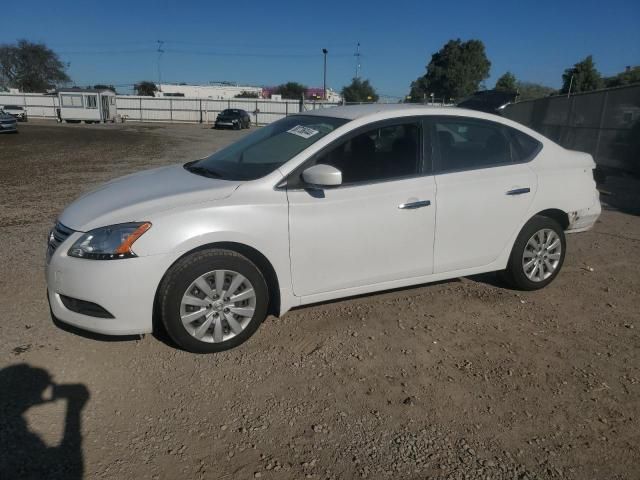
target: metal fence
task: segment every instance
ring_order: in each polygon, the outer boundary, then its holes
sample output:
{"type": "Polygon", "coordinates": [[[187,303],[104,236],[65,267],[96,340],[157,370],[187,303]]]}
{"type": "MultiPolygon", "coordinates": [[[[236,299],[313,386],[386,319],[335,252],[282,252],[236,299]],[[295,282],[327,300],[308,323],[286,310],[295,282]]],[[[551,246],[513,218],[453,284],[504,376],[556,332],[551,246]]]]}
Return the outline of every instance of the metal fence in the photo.
{"type": "MultiPolygon", "coordinates": [[[[219,113],[228,108],[236,108],[246,110],[251,116],[253,123],[257,125],[267,124],[291,114],[339,105],[340,103],[290,100],[274,101],[266,99],[236,99],[222,100],[176,97],[149,97],[118,95],[116,99],[117,113],[127,121],[182,123],[199,123],[212,124],[219,113]]],[[[6,94],[0,93],[0,105],[18,105],[26,107],[28,116],[33,117],[57,119],[58,97],[54,95],[32,94],[6,94]]]]}
{"type": "Polygon", "coordinates": [[[640,174],[640,85],[635,85],[572,95],[550,97],[512,104],[504,109],[504,116],[532,128],[566,148],[590,153],[600,167],[619,169],[634,173],[640,174]]]}

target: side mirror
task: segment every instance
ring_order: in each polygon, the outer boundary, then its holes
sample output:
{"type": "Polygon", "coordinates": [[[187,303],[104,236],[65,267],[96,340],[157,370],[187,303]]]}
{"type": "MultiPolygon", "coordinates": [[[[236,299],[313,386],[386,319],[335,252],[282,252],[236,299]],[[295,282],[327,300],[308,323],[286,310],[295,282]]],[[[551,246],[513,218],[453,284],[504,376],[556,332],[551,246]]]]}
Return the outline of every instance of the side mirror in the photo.
{"type": "Polygon", "coordinates": [[[332,166],[324,164],[317,164],[306,169],[302,173],[302,178],[304,182],[312,186],[325,187],[338,186],[342,184],[342,174],[340,170],[332,166]]]}

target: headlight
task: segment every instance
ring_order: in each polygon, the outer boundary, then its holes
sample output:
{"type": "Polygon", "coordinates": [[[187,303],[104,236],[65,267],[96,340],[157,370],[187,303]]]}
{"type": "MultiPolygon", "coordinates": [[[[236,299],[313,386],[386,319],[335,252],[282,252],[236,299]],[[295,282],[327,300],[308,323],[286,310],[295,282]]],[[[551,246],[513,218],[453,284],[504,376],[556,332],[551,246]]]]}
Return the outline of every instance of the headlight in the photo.
{"type": "Polygon", "coordinates": [[[98,228],[86,233],[75,242],[68,252],[68,256],[97,260],[106,260],[136,257],[135,253],[131,249],[133,243],[151,227],[151,223],[147,222],[139,223],[127,223],[98,228]]]}

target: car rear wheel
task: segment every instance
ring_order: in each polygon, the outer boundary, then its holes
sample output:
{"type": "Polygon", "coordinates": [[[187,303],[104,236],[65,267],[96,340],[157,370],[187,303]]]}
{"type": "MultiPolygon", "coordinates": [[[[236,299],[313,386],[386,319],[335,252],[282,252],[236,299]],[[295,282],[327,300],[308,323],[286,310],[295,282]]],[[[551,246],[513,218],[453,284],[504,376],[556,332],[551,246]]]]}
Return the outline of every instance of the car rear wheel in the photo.
{"type": "Polygon", "coordinates": [[[553,219],[542,216],[535,216],[523,227],[514,244],[506,270],[502,274],[503,279],[512,286],[521,290],[536,290],[544,287],[553,281],[560,271],[564,261],[566,246],[566,241],[563,229],[558,222],[553,219]]]}
{"type": "Polygon", "coordinates": [[[222,249],[211,249],[194,253],[180,260],[173,266],[164,279],[159,292],[159,302],[162,321],[170,338],[183,349],[196,353],[211,353],[226,350],[239,345],[245,341],[255,332],[266,316],[269,296],[266,282],[261,272],[250,260],[236,252],[222,249]]]}

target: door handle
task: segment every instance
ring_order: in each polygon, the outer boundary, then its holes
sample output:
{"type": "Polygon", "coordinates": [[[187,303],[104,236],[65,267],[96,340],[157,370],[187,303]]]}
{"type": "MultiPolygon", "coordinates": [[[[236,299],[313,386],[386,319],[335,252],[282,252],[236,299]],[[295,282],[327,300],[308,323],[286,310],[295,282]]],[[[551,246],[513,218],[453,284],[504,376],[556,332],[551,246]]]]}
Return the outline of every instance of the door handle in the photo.
{"type": "Polygon", "coordinates": [[[523,188],[518,188],[510,190],[505,193],[508,195],[520,195],[528,193],[531,191],[529,187],[525,187],[523,188]]]}
{"type": "Polygon", "coordinates": [[[425,207],[430,205],[432,203],[428,200],[424,200],[426,201],[418,201],[400,204],[398,207],[400,209],[415,209],[425,207]]]}

